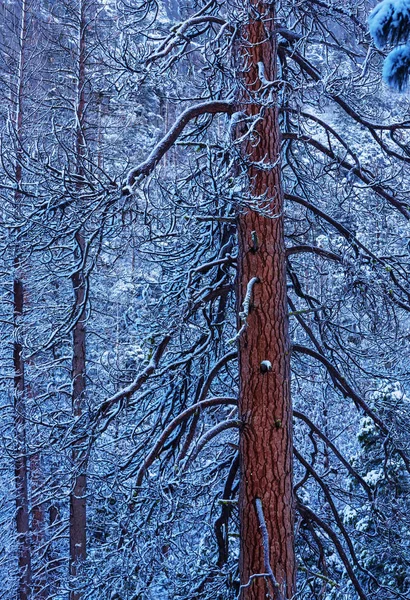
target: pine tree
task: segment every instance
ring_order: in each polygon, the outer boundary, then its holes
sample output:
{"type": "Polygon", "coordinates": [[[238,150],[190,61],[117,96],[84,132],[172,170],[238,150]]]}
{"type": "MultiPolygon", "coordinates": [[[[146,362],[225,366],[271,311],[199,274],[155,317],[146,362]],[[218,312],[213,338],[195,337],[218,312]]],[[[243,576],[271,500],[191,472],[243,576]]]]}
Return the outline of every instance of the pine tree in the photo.
{"type": "Polygon", "coordinates": [[[275,598],[292,598],[295,591],[295,576],[292,459],[292,410],[290,396],[290,347],[286,301],[286,264],[283,220],[284,202],[281,178],[280,147],[280,131],[274,90],[263,92],[277,79],[277,39],[274,25],[276,16],[275,5],[257,1],[249,5],[249,20],[241,31],[241,69],[244,82],[243,98],[239,102],[248,120],[259,118],[253,134],[243,149],[248,188],[243,191],[250,206],[255,202],[256,210],[238,208],[238,241],[237,304],[239,317],[239,382],[238,410],[242,425],[240,435],[240,488],[239,509],[241,550],[240,564],[241,600],[261,600],[270,594],[275,598]],[[255,578],[255,574],[263,572],[265,576],[255,578]],[[265,215],[257,208],[262,203],[265,215]]]}
{"type": "Polygon", "coordinates": [[[410,45],[408,44],[410,36],[410,3],[406,0],[383,0],[374,9],[370,15],[369,20],[370,32],[377,48],[382,49],[388,46],[399,46],[390,51],[385,61],[383,71],[383,77],[386,83],[393,88],[401,92],[407,88],[410,74],[410,45]]]}
{"type": "MultiPolygon", "coordinates": [[[[346,507],[345,518],[347,523],[353,525],[355,530],[364,534],[365,543],[361,542],[360,536],[356,536],[358,551],[363,561],[363,566],[378,579],[369,582],[369,588],[377,593],[377,586],[383,586],[387,598],[394,597],[395,591],[405,595],[409,593],[410,587],[409,535],[408,502],[407,502],[410,486],[409,474],[404,467],[395,450],[393,440],[401,447],[408,445],[407,433],[403,429],[404,422],[408,409],[409,400],[403,392],[400,385],[389,384],[373,394],[372,403],[377,406],[384,418],[392,423],[392,440],[389,448],[389,441],[384,439],[369,417],[363,419],[358,434],[359,448],[352,461],[354,467],[368,484],[374,499],[370,506],[357,504],[346,507]]],[[[352,490],[356,489],[356,482],[351,480],[352,490]]]]}

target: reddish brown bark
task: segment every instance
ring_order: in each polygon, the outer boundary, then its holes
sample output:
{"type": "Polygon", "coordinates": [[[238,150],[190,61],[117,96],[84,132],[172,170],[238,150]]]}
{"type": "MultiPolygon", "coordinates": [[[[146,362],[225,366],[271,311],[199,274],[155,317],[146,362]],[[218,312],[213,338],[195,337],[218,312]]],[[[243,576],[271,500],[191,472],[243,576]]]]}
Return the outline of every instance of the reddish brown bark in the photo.
{"type": "MultiPolygon", "coordinates": [[[[279,159],[280,155],[280,135],[275,100],[273,96],[261,114],[263,119],[257,126],[254,134],[243,151],[248,164],[250,197],[264,197],[264,214],[258,210],[244,209],[238,217],[239,246],[237,292],[239,311],[244,310],[243,304],[248,290],[249,314],[242,317],[241,327],[246,316],[246,326],[239,337],[239,355],[240,377],[239,412],[243,425],[240,437],[241,485],[239,506],[241,548],[240,557],[241,600],[261,600],[267,598],[291,598],[295,591],[295,565],[293,527],[292,462],[292,414],[290,394],[290,348],[287,317],[284,233],[283,228],[283,197],[279,159]],[[255,281],[250,295],[248,283],[255,281]],[[263,578],[256,575],[267,573],[263,578]]],[[[273,94],[273,86],[266,83],[275,81],[276,74],[276,44],[274,28],[274,4],[253,0],[248,23],[243,32],[242,48],[244,93],[241,99],[241,108],[248,116],[259,115],[261,96],[267,103],[269,94],[273,94]],[[259,64],[263,64],[262,82],[259,64]]]]}

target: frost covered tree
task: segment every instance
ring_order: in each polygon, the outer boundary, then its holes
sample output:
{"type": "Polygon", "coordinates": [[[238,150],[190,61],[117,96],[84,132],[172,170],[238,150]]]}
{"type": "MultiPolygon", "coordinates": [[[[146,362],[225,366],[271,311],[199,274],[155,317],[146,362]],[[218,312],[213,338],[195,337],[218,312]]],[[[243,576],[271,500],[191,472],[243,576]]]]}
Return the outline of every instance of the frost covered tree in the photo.
{"type": "Polygon", "coordinates": [[[376,576],[374,580],[369,580],[369,587],[377,592],[377,585],[385,586],[405,596],[409,593],[410,586],[409,571],[409,535],[407,498],[409,487],[409,474],[400,460],[395,449],[389,444],[408,449],[409,442],[405,424],[407,419],[409,398],[404,395],[400,385],[389,384],[373,394],[372,405],[378,407],[384,419],[391,423],[391,439],[382,439],[378,430],[367,416],[362,421],[358,435],[359,446],[352,463],[365,480],[374,499],[371,504],[358,503],[346,508],[345,521],[354,524],[356,531],[365,532],[363,537],[355,535],[353,539],[357,546],[357,550],[363,558],[363,564],[366,570],[376,576]]]}
{"type": "MultiPolygon", "coordinates": [[[[22,147],[21,233],[31,269],[26,273],[30,312],[26,314],[21,352],[32,388],[27,403],[27,456],[39,456],[34,497],[29,489],[29,511],[41,504],[45,517],[40,536],[31,523],[29,534],[32,545],[40,541],[42,597],[129,599],[183,598],[256,600],[301,597],[316,599],[399,598],[407,593],[405,543],[398,561],[393,560],[405,528],[406,494],[393,498],[410,467],[406,436],[375,392],[396,384],[407,398],[409,381],[406,347],[409,321],[408,132],[406,97],[392,100],[380,84],[377,61],[367,32],[368,2],[277,1],[93,2],[38,2],[43,37],[40,106],[42,124],[22,147]],[[366,456],[363,452],[363,430],[370,430],[375,442],[366,456]],[[376,555],[383,549],[390,573],[383,572],[376,555]]],[[[18,154],[4,126],[8,155],[3,150],[2,191],[5,207],[13,206],[14,181],[7,164],[18,154]]],[[[3,234],[2,269],[10,273],[10,254],[3,234]]],[[[13,473],[6,458],[1,464],[4,487],[13,473]]],[[[2,513],[1,527],[16,544],[6,525],[11,509],[2,513]]],[[[13,549],[7,553],[7,565],[19,563],[13,549]]],[[[6,394],[12,389],[5,370],[2,383],[6,394]]],[[[405,399],[399,405],[403,422],[408,414],[405,399]]],[[[11,599],[15,588],[4,587],[1,594],[11,599]]],[[[39,598],[40,591],[32,585],[27,596],[39,598]]],[[[3,438],[11,434],[3,422],[3,438]]]]}
{"type": "Polygon", "coordinates": [[[383,69],[383,77],[387,84],[401,92],[407,88],[410,72],[410,47],[409,43],[410,33],[410,3],[406,0],[383,0],[374,9],[371,13],[369,19],[370,32],[377,48],[382,49],[388,46],[398,46],[390,51],[385,61],[383,69]]]}
{"type": "MultiPolygon", "coordinates": [[[[300,395],[295,416],[304,425],[296,429],[297,441],[304,450],[294,449],[297,460],[298,534],[297,548],[306,577],[299,585],[315,597],[321,597],[329,587],[329,596],[339,593],[342,585],[345,593],[366,598],[368,581],[361,576],[360,561],[351,542],[352,531],[342,522],[343,504],[349,500],[342,495],[344,470],[357,478],[367,492],[366,483],[332,441],[336,427],[346,428],[346,420],[354,427],[356,407],[374,421],[384,437],[388,435],[388,427],[365,400],[367,386],[382,372],[388,377],[388,323],[399,307],[406,312],[405,305],[384,277],[395,279],[390,266],[380,263],[385,242],[391,243],[382,232],[373,238],[369,226],[371,220],[376,231],[379,227],[370,216],[379,199],[388,203],[393,211],[390,218],[384,210],[382,219],[409,218],[405,198],[398,200],[384,176],[379,180],[373,169],[393,167],[395,160],[407,161],[399,136],[405,135],[406,124],[396,123],[402,134],[395,135],[396,124],[380,121],[382,106],[374,102],[370,73],[373,67],[354,40],[359,31],[365,50],[366,10],[359,14],[335,6],[318,8],[319,3],[308,3],[314,14],[307,9],[278,3],[274,19],[271,7],[250,4],[248,13],[236,5],[236,29],[229,26],[231,22],[223,7],[209,6],[209,13],[195,13],[169,34],[146,60],[154,76],[153,64],[164,61],[168,68],[184,61],[184,51],[188,52],[193,65],[192,74],[211,71],[204,93],[206,101],[196,106],[189,106],[169,131],[154,148],[150,156],[129,172],[125,193],[145,194],[148,207],[154,196],[152,189],[156,178],[144,185],[165,153],[178,141],[179,146],[197,147],[198,159],[193,158],[186,176],[192,187],[195,176],[202,190],[215,189],[217,197],[230,199],[230,212],[213,214],[217,224],[237,216],[241,224],[242,210],[250,221],[255,211],[265,225],[272,216],[270,212],[272,198],[266,188],[254,195],[252,191],[256,182],[263,187],[266,183],[260,169],[265,167],[272,177],[277,160],[267,168],[264,162],[270,151],[265,148],[266,136],[271,150],[276,129],[271,129],[270,102],[278,101],[284,161],[282,176],[289,208],[288,286],[294,357],[294,375],[300,395]],[[220,146],[222,173],[226,172],[225,179],[211,175],[212,185],[200,182],[207,166],[199,167],[202,148],[205,161],[210,154],[214,165],[218,158],[214,140],[210,146],[198,136],[195,126],[191,129],[191,140],[185,132],[192,121],[207,114],[227,112],[225,90],[235,91],[239,99],[246,86],[240,76],[244,71],[249,74],[253,93],[245,106],[257,105],[256,119],[247,121],[248,113],[236,110],[235,103],[229,127],[230,141],[238,139],[228,151],[220,146]],[[213,43],[205,40],[201,56],[199,40],[207,33],[222,43],[222,34],[214,33],[210,24],[224,26],[227,33],[237,32],[235,51],[242,48],[249,61],[246,67],[235,61],[235,79],[229,80],[231,71],[221,63],[221,56],[232,56],[218,46],[214,61],[209,59],[213,43]],[[256,43],[255,58],[247,37],[248,26],[252,32],[253,16],[256,20],[255,27],[263,27],[262,40],[269,39],[269,25],[276,21],[274,33],[278,36],[279,80],[268,69],[263,41],[256,43]],[[323,413],[316,412],[316,424],[310,415],[315,396],[315,380],[322,392],[323,413]],[[353,407],[343,407],[345,419],[340,419],[341,405],[336,391],[353,400],[353,407]],[[384,140],[384,129],[394,132],[388,145],[384,140]],[[354,218],[355,211],[369,219],[366,224],[354,218]],[[307,446],[312,443],[312,459],[306,460],[307,446]],[[253,162],[254,148],[263,153],[253,162]],[[336,64],[339,68],[337,75],[328,70],[336,64]],[[337,43],[341,38],[349,49],[337,43]],[[336,105],[337,117],[330,116],[336,105]],[[222,181],[228,184],[228,189],[220,186],[222,181]],[[323,302],[333,308],[322,309],[323,302]],[[328,266],[323,272],[321,260],[328,266]],[[336,393],[329,390],[332,381],[336,393]],[[289,91],[302,90],[301,95],[289,91]],[[381,315],[387,319],[382,326],[381,315]],[[358,133],[361,127],[368,133],[358,133]],[[367,91],[363,97],[363,83],[367,91]],[[328,227],[335,228],[332,235],[328,227]],[[372,159],[379,157],[379,164],[372,159]]],[[[279,536],[280,525],[269,520],[277,513],[274,508],[266,519],[264,505],[256,491],[268,477],[274,431],[287,425],[282,413],[268,426],[276,403],[273,399],[264,416],[261,437],[255,435],[251,425],[247,439],[247,415],[258,414],[258,405],[249,404],[240,428],[241,459],[239,508],[240,564],[240,596],[263,597],[267,589],[274,595],[288,594],[280,568],[281,559],[274,555],[286,536],[279,536]],[[247,443],[255,453],[264,433],[271,440],[263,443],[254,468],[246,471],[247,443]],[[241,513],[242,502],[247,499],[247,484],[253,487],[245,514],[241,513]],[[249,567],[251,557],[260,565],[249,567]],[[252,519],[254,530],[247,525],[252,519]],[[281,578],[278,589],[274,583],[281,578]],[[257,482],[251,482],[257,472],[257,482]]],[[[286,359],[286,351],[282,351],[274,362],[261,354],[271,352],[276,329],[270,329],[269,348],[263,346],[263,328],[257,328],[264,311],[257,312],[263,300],[258,289],[259,277],[241,266],[243,260],[256,263],[264,236],[255,225],[239,231],[240,244],[236,261],[240,268],[236,300],[240,319],[236,333],[227,340],[244,344],[250,354],[240,354],[239,371],[250,363],[244,387],[239,393],[239,404],[246,396],[246,386],[254,387],[253,400],[263,398],[263,393],[256,392],[258,379],[272,371],[276,382],[280,360],[286,359]],[[250,322],[258,332],[253,352],[250,322]]],[[[137,487],[143,486],[144,476],[163,478],[166,462],[173,461],[172,446],[181,444],[185,455],[187,446],[194,444],[194,435],[199,426],[198,418],[192,419],[187,435],[182,424],[192,416],[189,410],[176,416],[143,461],[137,475],[137,487]],[[155,460],[159,458],[165,446],[164,468],[154,469],[155,460]],[[173,433],[178,426],[184,442],[173,433]]],[[[229,487],[224,489],[222,517],[217,519],[215,533],[218,544],[218,566],[229,564],[229,547],[234,555],[237,550],[229,533],[229,517],[235,523],[232,496],[233,472],[228,472],[229,487]]],[[[205,576],[195,592],[215,594],[224,571],[215,572],[205,576]]],[[[235,424],[228,420],[210,428],[198,444],[202,452],[205,443],[235,424]]],[[[188,281],[191,286],[201,272],[206,273],[222,257],[215,255],[189,274],[188,281]]],[[[201,203],[193,206],[200,223],[211,221],[209,216],[200,214],[201,208],[211,206],[212,194],[203,197],[201,203]]],[[[181,208],[186,193],[180,186],[173,190],[175,204],[181,208]]],[[[289,471],[282,462],[283,470],[276,474],[275,485],[284,486],[289,471]]],[[[220,369],[222,382],[226,358],[222,358],[211,371],[213,379],[216,369],[220,369]]],[[[279,206],[280,188],[276,182],[273,196],[279,206]]],[[[187,580],[182,596],[194,593],[187,580]]],[[[149,13],[140,13],[142,33],[145,20],[149,13]]],[[[208,326],[213,324],[212,312],[205,317],[208,326]]],[[[183,246],[189,252],[188,235],[186,231],[183,246]]],[[[406,453],[399,449],[401,460],[408,464],[406,453]]],[[[278,337],[286,346],[286,336],[283,331],[278,337]]],[[[154,486],[148,477],[146,494],[154,486]]],[[[234,578],[232,594],[236,594],[238,582],[234,578]]],[[[268,56],[276,46],[270,41],[268,56]]],[[[179,91],[182,100],[186,95],[186,88],[179,91]]],[[[172,552],[168,549],[166,559],[172,561],[172,552]]],[[[198,371],[191,370],[189,376],[198,377],[198,371]]],[[[268,387],[268,394],[274,397],[273,388],[268,387]]],[[[192,212],[185,217],[192,223],[192,212]]],[[[143,579],[143,572],[138,568],[138,576],[143,579]]],[[[180,152],[181,173],[184,163],[180,152]]],[[[193,455],[198,458],[199,450],[193,450],[193,455]]],[[[192,253],[195,248],[195,237],[192,241],[192,253]]],[[[166,235],[162,235],[162,244],[166,243],[166,235]]],[[[343,452],[350,448],[347,440],[343,452]]],[[[184,577],[181,572],[180,581],[183,586],[184,577]]],[[[176,463],[180,456],[176,448],[176,463]]],[[[270,263],[265,256],[264,266],[270,263]]],[[[234,460],[232,468],[239,468],[234,460]]],[[[394,588],[387,591],[394,596],[394,588]]],[[[288,587],[291,576],[286,577],[288,587]]],[[[163,244],[162,256],[166,256],[163,244]]]]}
{"type": "MultiPolygon", "coordinates": [[[[14,462],[15,490],[12,494],[6,484],[7,498],[13,497],[15,505],[15,520],[11,519],[8,510],[8,501],[4,503],[4,519],[9,515],[10,527],[15,526],[16,532],[15,539],[6,536],[4,563],[15,577],[11,589],[15,589],[18,598],[28,599],[32,585],[37,586],[40,563],[35,554],[38,545],[33,544],[41,512],[40,507],[30,505],[30,488],[36,490],[36,456],[28,451],[28,436],[27,413],[32,390],[27,377],[28,366],[23,357],[23,340],[26,333],[26,321],[30,306],[27,284],[30,263],[27,259],[27,243],[22,232],[24,220],[24,185],[32,183],[31,176],[24,171],[24,149],[32,134],[32,127],[42,123],[41,117],[30,120],[29,115],[36,111],[38,101],[35,90],[41,85],[36,69],[40,65],[34,47],[38,42],[38,21],[35,15],[35,2],[22,2],[4,3],[1,8],[2,30],[0,83],[3,93],[1,118],[2,154],[2,224],[4,232],[1,242],[2,254],[2,297],[6,301],[2,308],[2,336],[5,342],[1,356],[2,407],[6,415],[2,422],[4,447],[14,462]],[[12,551],[17,553],[17,565],[9,562],[12,551]]],[[[4,584],[11,583],[5,577],[4,584]]]]}

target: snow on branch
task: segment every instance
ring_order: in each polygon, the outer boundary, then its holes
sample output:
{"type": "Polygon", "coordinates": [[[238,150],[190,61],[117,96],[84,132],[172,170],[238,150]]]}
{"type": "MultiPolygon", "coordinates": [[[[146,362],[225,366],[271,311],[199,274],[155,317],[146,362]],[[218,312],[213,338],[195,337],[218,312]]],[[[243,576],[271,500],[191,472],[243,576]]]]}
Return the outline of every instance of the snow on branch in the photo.
{"type": "Polygon", "coordinates": [[[181,469],[182,472],[185,472],[192,463],[196,460],[198,456],[207,444],[215,437],[228,429],[235,428],[239,429],[242,425],[241,421],[237,419],[230,419],[219,423],[212,428],[207,431],[199,440],[196,447],[188,458],[185,462],[181,469]]]}
{"type": "Polygon", "coordinates": [[[388,44],[396,44],[407,41],[410,33],[410,0],[383,0],[374,8],[369,17],[369,30],[377,48],[382,49],[388,44]]]}
{"type": "Polygon", "coordinates": [[[383,79],[389,86],[400,92],[404,91],[408,85],[410,73],[410,44],[408,44],[410,33],[410,0],[382,0],[371,13],[369,17],[369,29],[372,37],[377,48],[382,49],[388,44],[395,45],[405,42],[405,45],[401,45],[391,51],[385,61],[383,69],[383,79]]]}
{"type": "Polygon", "coordinates": [[[136,492],[141,487],[143,480],[145,474],[154,461],[158,456],[164,444],[174,430],[185,421],[197,412],[201,411],[205,408],[221,405],[236,405],[237,401],[236,398],[228,397],[214,397],[195,404],[186,409],[182,412],[166,427],[150,452],[145,459],[140,467],[136,476],[135,487],[136,492]]]}
{"type": "Polygon", "coordinates": [[[344,566],[360,600],[368,600],[368,596],[364,592],[356,575],[353,567],[343,547],[338,534],[322,519],[309,507],[298,500],[297,503],[297,509],[304,520],[308,523],[312,522],[316,524],[318,528],[325,532],[334,545],[339,556],[344,565],[344,566]]]}
{"type": "Polygon", "coordinates": [[[242,310],[239,315],[242,320],[246,320],[246,319],[249,315],[252,292],[254,285],[260,281],[258,277],[253,277],[248,283],[246,292],[242,307],[242,310]]]}
{"type": "Polygon", "coordinates": [[[385,61],[383,69],[383,79],[389,86],[400,92],[404,91],[408,85],[410,74],[410,45],[404,45],[396,48],[390,52],[385,61]]]}
{"type": "Polygon", "coordinates": [[[172,33],[165,41],[158,50],[147,58],[146,63],[148,65],[153,62],[168,55],[179,42],[182,38],[186,40],[185,35],[186,31],[191,27],[204,23],[224,25],[228,25],[225,19],[212,15],[203,15],[201,16],[195,15],[174,28],[172,33]]]}
{"type": "Polygon", "coordinates": [[[207,114],[227,113],[230,114],[234,112],[234,104],[230,101],[209,101],[187,108],[179,117],[171,128],[152,150],[148,158],[137,166],[129,171],[122,191],[124,195],[128,195],[132,193],[132,189],[137,180],[141,176],[148,176],[154,169],[160,160],[173,145],[188,123],[192,120],[202,115],[207,114]]]}
{"type": "Polygon", "coordinates": [[[276,600],[283,600],[283,596],[280,591],[280,586],[276,579],[271,566],[270,562],[269,551],[270,547],[269,536],[264,514],[262,502],[260,498],[255,498],[255,507],[258,519],[262,537],[263,545],[264,568],[272,585],[274,592],[276,600]]]}
{"type": "Polygon", "coordinates": [[[228,340],[228,343],[235,343],[239,338],[247,326],[247,318],[249,314],[251,305],[252,293],[254,285],[260,282],[260,279],[257,277],[253,277],[248,283],[244,300],[242,306],[242,310],[239,315],[242,325],[240,329],[237,333],[232,339],[228,340]]]}
{"type": "Polygon", "coordinates": [[[166,335],[156,349],[150,361],[144,370],[126,387],[118,391],[112,396],[105,400],[98,409],[95,416],[97,421],[102,417],[106,416],[112,407],[120,402],[124,399],[130,398],[134,393],[138,391],[147,380],[154,372],[158,366],[158,364],[164,353],[171,339],[171,335],[166,335]]]}
{"type": "MultiPolygon", "coordinates": [[[[383,421],[368,404],[363,397],[359,395],[341,374],[335,366],[322,354],[308,347],[297,344],[292,344],[292,352],[297,353],[304,354],[322,363],[332,378],[336,386],[342,393],[346,397],[350,397],[354,402],[357,408],[362,409],[364,413],[370,417],[380,430],[386,437],[390,437],[390,432],[389,425],[383,421]]],[[[410,473],[410,457],[401,449],[396,447],[396,450],[402,459],[408,472],[410,473]]]]}

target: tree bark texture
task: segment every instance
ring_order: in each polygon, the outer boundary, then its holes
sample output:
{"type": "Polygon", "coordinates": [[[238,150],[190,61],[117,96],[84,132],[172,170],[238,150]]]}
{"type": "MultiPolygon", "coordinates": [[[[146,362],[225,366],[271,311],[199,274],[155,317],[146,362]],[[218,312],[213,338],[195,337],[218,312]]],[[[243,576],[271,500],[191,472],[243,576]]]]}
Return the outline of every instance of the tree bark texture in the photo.
{"type": "Polygon", "coordinates": [[[261,600],[267,598],[291,598],[295,591],[294,518],[292,483],[292,413],[290,393],[290,347],[287,316],[285,254],[283,219],[283,197],[280,166],[280,134],[274,86],[277,58],[274,19],[274,3],[252,0],[249,6],[249,21],[243,28],[240,53],[243,89],[240,100],[240,109],[248,117],[259,115],[261,119],[243,148],[243,159],[248,175],[250,200],[259,198],[260,210],[252,206],[242,209],[238,217],[239,250],[237,284],[237,300],[240,317],[239,356],[240,385],[239,414],[243,423],[240,438],[241,485],[239,506],[240,522],[240,600],[261,600]]]}

